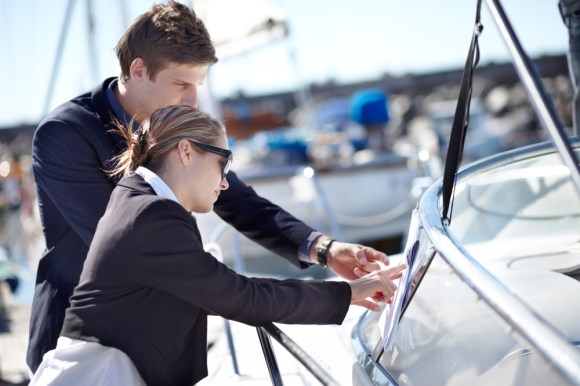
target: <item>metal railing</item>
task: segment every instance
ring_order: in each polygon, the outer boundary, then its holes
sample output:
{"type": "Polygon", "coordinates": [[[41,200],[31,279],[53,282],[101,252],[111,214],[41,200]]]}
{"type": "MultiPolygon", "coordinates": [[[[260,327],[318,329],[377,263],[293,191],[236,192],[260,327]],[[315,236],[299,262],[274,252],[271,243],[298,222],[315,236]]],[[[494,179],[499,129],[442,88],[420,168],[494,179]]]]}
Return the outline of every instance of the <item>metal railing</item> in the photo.
{"type": "MultiPolygon", "coordinates": [[[[487,303],[516,331],[523,337],[565,378],[574,384],[580,384],[580,353],[566,338],[513,294],[476,260],[467,251],[456,239],[442,219],[438,205],[441,192],[441,184],[436,184],[429,189],[422,198],[419,212],[422,224],[431,241],[440,255],[469,286],[487,303]]],[[[541,123],[551,136],[557,151],[570,171],[570,176],[580,196],[580,166],[554,106],[531,60],[527,57],[520,44],[501,5],[498,0],[485,0],[512,56],[515,67],[541,123]]],[[[479,168],[485,168],[487,164],[481,163],[479,168]]],[[[506,157],[515,157],[516,151],[506,157]]]]}
{"type": "Polygon", "coordinates": [[[499,1],[500,0],[486,0],[486,3],[512,57],[515,68],[522,83],[525,88],[534,109],[542,125],[549,133],[565,165],[570,169],[571,177],[578,192],[580,195],[580,165],[571,147],[570,142],[564,130],[563,125],[551,98],[547,92],[535,67],[523,49],[499,1]]]}
{"type": "MultiPolygon", "coordinates": [[[[425,231],[439,254],[466,284],[475,291],[482,300],[491,306],[498,315],[507,322],[510,327],[524,338],[549,362],[551,367],[573,384],[580,385],[580,351],[557,330],[514,295],[486,269],[460,244],[444,221],[439,205],[442,192],[442,187],[440,181],[426,191],[419,206],[419,215],[425,231]]],[[[523,50],[499,1],[500,0],[485,0],[512,56],[515,67],[542,125],[550,134],[556,150],[570,171],[570,177],[580,196],[580,165],[572,147],[572,141],[566,135],[556,110],[533,64],[523,50]]],[[[468,170],[471,174],[480,172],[490,165],[485,162],[481,162],[468,170]]],[[[516,150],[504,155],[504,161],[511,162],[523,151],[516,150]]],[[[547,145],[538,145],[535,150],[537,154],[550,151],[547,145]]],[[[526,156],[533,154],[527,149],[526,156]]]]}
{"type": "Polygon", "coordinates": [[[277,342],[291,354],[324,386],[337,386],[340,384],[297,344],[277,327],[271,323],[257,329],[258,335],[273,385],[280,386],[283,384],[281,374],[278,367],[277,362],[271,342],[270,337],[274,338],[277,342]]]}
{"type": "Polygon", "coordinates": [[[424,229],[437,252],[452,268],[463,281],[478,294],[481,299],[492,307],[499,317],[505,320],[511,328],[527,340],[551,365],[560,374],[574,384],[580,385],[580,352],[546,321],[533,311],[514,295],[473,257],[468,252],[457,240],[442,219],[439,204],[442,184],[438,183],[429,188],[423,197],[419,206],[419,215],[424,229]]]}

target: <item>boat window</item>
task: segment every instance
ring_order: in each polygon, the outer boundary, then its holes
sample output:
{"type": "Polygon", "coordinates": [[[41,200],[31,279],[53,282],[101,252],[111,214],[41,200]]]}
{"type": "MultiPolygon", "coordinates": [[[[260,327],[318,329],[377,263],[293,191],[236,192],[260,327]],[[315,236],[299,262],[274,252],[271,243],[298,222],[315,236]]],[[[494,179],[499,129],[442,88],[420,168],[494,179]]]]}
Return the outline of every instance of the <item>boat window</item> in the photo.
{"type": "Polygon", "coordinates": [[[393,349],[382,353],[378,361],[399,384],[430,385],[506,385],[518,384],[533,385],[562,384],[566,383],[520,336],[510,330],[503,320],[464,283],[437,253],[431,263],[422,281],[404,314],[398,327],[393,349]]]}
{"type": "MultiPolygon", "coordinates": [[[[479,250],[478,246],[493,239],[494,257],[509,256],[524,256],[544,251],[549,254],[557,251],[568,252],[578,248],[580,223],[580,200],[568,170],[557,154],[552,153],[541,156],[520,160],[507,165],[503,164],[480,173],[474,173],[457,184],[453,212],[453,220],[450,227],[456,238],[475,257],[484,260],[489,256],[489,251],[479,250]]],[[[580,148],[575,152],[580,158],[580,148]]]]}

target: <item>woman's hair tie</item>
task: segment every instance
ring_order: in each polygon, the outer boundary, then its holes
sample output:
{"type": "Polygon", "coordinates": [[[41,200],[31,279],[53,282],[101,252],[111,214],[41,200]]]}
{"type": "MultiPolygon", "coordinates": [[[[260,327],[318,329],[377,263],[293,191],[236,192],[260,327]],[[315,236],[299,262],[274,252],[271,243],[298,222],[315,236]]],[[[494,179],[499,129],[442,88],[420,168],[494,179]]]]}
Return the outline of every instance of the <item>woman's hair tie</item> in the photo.
{"type": "Polygon", "coordinates": [[[143,127],[140,131],[138,136],[138,140],[140,148],[140,154],[144,155],[146,154],[147,146],[147,132],[148,132],[147,128],[143,127]]]}

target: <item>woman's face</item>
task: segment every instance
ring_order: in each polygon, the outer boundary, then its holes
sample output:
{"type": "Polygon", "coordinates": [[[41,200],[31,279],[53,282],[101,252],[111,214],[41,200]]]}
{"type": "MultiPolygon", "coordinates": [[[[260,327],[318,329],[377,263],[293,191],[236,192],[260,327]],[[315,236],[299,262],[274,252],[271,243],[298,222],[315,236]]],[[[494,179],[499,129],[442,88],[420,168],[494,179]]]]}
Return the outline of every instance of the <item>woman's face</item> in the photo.
{"type": "MultiPolygon", "coordinates": [[[[198,213],[205,213],[213,210],[214,204],[217,200],[221,191],[226,190],[229,186],[226,177],[222,178],[223,167],[228,160],[224,156],[201,150],[192,145],[193,151],[192,161],[187,165],[189,178],[188,179],[188,204],[187,208],[191,211],[198,213]]],[[[213,146],[224,149],[228,148],[226,137],[222,136],[213,146]]]]}

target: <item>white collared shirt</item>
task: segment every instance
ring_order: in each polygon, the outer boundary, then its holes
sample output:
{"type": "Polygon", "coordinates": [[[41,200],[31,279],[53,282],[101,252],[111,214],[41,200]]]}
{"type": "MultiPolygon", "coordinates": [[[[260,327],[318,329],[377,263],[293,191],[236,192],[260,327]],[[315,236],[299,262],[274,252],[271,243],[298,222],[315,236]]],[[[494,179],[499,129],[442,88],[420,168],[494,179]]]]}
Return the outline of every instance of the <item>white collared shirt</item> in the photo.
{"type": "Polygon", "coordinates": [[[136,169],[135,173],[142,177],[153,189],[158,196],[170,199],[175,201],[179,203],[177,198],[169,186],[156,174],[152,171],[145,167],[140,166],[136,169]]]}

